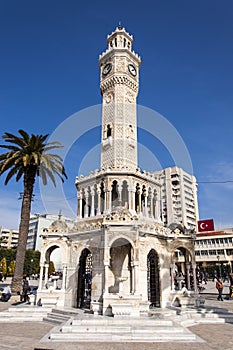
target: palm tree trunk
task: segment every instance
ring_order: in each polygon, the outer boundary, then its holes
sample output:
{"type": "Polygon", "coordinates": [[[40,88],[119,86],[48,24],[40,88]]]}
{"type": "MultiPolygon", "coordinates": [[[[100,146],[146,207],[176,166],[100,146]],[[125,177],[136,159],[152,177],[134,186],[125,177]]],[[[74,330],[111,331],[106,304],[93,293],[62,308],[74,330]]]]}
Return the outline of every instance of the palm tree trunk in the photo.
{"type": "Polygon", "coordinates": [[[23,280],[24,266],[26,251],[27,242],[29,226],[30,215],[31,209],[31,204],[36,173],[34,167],[30,166],[25,173],[24,178],[24,189],[22,202],[21,209],[21,216],[19,230],[19,237],[16,256],[16,261],[14,273],[12,280],[11,288],[13,293],[22,292],[22,284],[23,280]]]}

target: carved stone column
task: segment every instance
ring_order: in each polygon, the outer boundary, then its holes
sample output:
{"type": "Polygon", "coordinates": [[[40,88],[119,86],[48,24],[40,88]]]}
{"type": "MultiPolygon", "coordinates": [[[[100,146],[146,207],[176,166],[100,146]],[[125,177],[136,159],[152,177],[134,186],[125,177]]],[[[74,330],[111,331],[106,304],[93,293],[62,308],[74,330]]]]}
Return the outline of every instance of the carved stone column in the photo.
{"type": "Polygon", "coordinates": [[[193,274],[194,288],[194,290],[197,294],[197,285],[196,270],[196,264],[194,263],[192,264],[193,274]]]}
{"type": "Polygon", "coordinates": [[[61,286],[62,290],[65,290],[66,286],[66,281],[67,269],[67,265],[65,264],[63,264],[63,269],[62,284],[62,288],[61,286]]]}
{"type": "Polygon", "coordinates": [[[171,276],[171,290],[174,291],[175,289],[175,283],[174,279],[175,273],[175,264],[171,264],[170,266],[171,276]]]}
{"type": "Polygon", "coordinates": [[[108,277],[109,265],[109,261],[104,261],[105,274],[104,279],[104,293],[107,294],[108,294],[108,277]]]}
{"type": "Polygon", "coordinates": [[[145,213],[144,213],[147,218],[148,216],[148,211],[147,204],[148,206],[147,199],[147,194],[145,194],[145,198],[144,196],[145,200],[145,203],[144,201],[145,205],[145,208],[144,209],[145,213]]]}
{"type": "Polygon", "coordinates": [[[98,198],[98,202],[97,215],[101,215],[101,191],[99,188],[97,191],[98,198]]]}
{"type": "Polygon", "coordinates": [[[134,294],[135,290],[135,269],[134,262],[131,262],[132,279],[131,284],[131,294],[134,294]]]}
{"type": "Polygon", "coordinates": [[[43,280],[43,276],[44,264],[40,264],[40,270],[39,281],[39,285],[38,290],[41,291],[42,289],[43,280]]]}
{"type": "Polygon", "coordinates": [[[89,215],[93,217],[95,213],[94,212],[94,198],[95,194],[94,189],[92,189],[91,194],[91,199],[92,197],[91,202],[91,215],[89,215]]]}
{"type": "Polygon", "coordinates": [[[78,193],[78,216],[81,220],[82,216],[82,207],[83,203],[82,199],[83,199],[82,193],[78,193]]]}
{"type": "Polygon", "coordinates": [[[190,263],[186,263],[186,273],[187,277],[186,275],[187,279],[187,288],[189,291],[191,286],[190,283],[190,263]]]}
{"type": "Polygon", "coordinates": [[[49,264],[47,263],[44,264],[45,268],[45,277],[44,281],[45,287],[47,285],[48,281],[48,276],[49,264]]]}
{"type": "Polygon", "coordinates": [[[134,264],[134,293],[137,293],[138,283],[138,276],[139,278],[138,273],[139,261],[135,261],[134,264]]]}

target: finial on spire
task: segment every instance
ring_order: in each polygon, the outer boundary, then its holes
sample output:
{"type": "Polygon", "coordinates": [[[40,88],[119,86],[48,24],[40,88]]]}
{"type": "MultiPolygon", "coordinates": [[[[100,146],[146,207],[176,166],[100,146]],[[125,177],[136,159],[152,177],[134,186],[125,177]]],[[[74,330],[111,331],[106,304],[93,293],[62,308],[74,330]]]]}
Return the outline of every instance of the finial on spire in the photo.
{"type": "Polygon", "coordinates": [[[121,26],[121,21],[119,21],[118,25],[118,29],[123,29],[122,24],[121,26]]]}

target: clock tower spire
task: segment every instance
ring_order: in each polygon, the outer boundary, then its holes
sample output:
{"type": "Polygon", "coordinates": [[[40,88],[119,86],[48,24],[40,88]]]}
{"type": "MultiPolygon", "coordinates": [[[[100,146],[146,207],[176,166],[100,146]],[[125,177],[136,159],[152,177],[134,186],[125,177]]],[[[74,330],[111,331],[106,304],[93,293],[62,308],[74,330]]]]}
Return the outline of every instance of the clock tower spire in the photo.
{"type": "Polygon", "coordinates": [[[108,49],[99,57],[100,79],[100,88],[103,99],[102,104],[102,134],[101,165],[101,169],[126,170],[135,171],[138,166],[137,161],[137,128],[136,105],[136,100],[138,93],[139,71],[141,61],[139,56],[132,50],[133,37],[127,33],[123,27],[119,24],[115,31],[107,37],[107,41],[108,49]]]}

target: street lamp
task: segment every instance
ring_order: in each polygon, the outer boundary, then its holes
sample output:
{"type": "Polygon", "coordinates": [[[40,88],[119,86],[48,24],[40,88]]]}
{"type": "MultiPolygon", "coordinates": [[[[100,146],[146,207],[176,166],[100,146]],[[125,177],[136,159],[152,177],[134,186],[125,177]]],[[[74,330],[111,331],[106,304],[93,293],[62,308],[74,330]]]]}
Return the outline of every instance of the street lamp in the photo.
{"type": "Polygon", "coordinates": [[[219,268],[219,276],[221,279],[221,269],[220,256],[219,255],[217,256],[219,268]]]}

